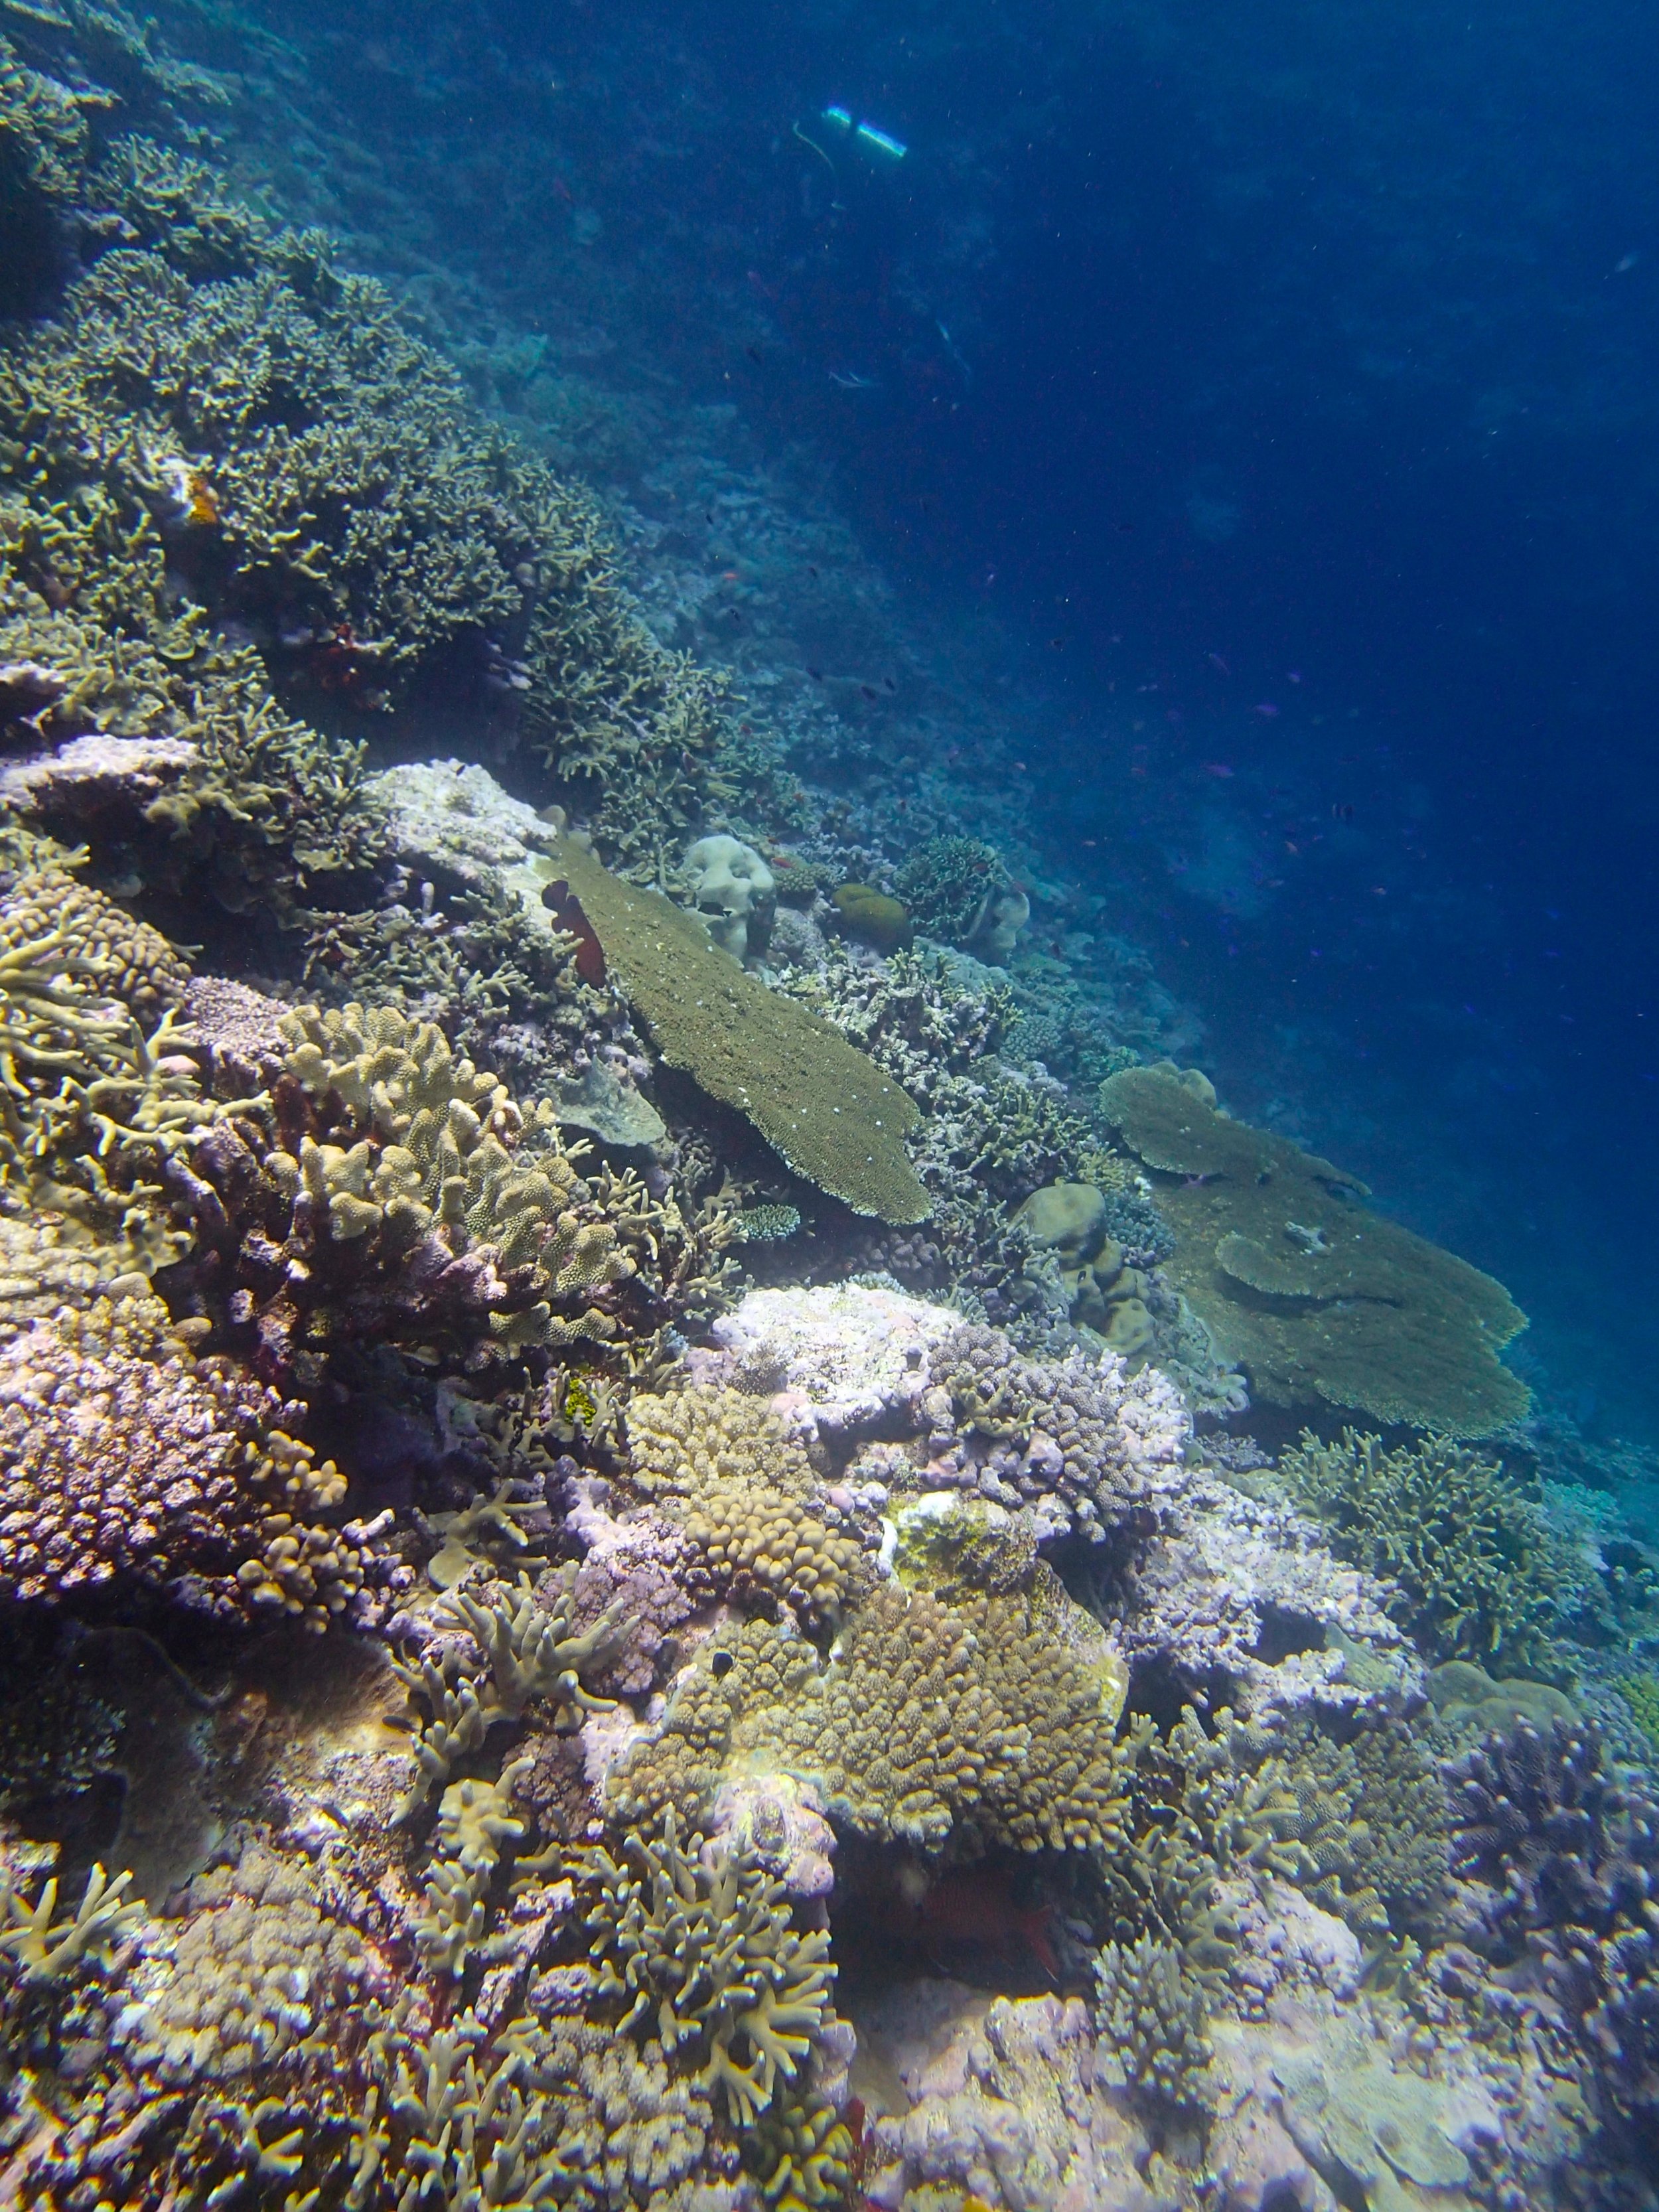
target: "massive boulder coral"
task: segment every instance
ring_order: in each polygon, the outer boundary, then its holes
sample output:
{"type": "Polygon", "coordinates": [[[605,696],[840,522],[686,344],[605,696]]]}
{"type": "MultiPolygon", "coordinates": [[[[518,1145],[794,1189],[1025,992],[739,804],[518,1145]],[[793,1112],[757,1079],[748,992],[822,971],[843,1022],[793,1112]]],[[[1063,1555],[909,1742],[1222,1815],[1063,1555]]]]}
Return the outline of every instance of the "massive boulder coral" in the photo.
{"type": "Polygon", "coordinates": [[[1101,1111],[1155,1179],[1158,1201],[1178,1238],[1168,1273],[1212,1331],[1222,1357],[1244,1365],[1256,1395],[1280,1404],[1358,1408],[1387,1423],[1408,1423],[1455,1437],[1486,1437],[1526,1412],[1529,1393],[1498,1357],[1526,1322],[1501,1285],[1473,1267],[1364,1206],[1365,1186],[1330,1163],[1223,1115],[1204,1079],[1158,1067],[1127,1069],[1101,1085],[1101,1111]]]}
{"type": "Polygon", "coordinates": [[[0,1350],[0,1596],[66,1602],[112,1586],[158,1588],[185,1605],[229,1616],[296,1620],[316,1630],[339,1618],[360,1622],[377,1618],[398,1571],[375,1544],[381,1523],[345,1519],[347,1482],[331,1461],[319,1462],[294,1434],[304,1411],[222,1362],[196,1358],[188,1334],[176,1334],[160,1301],[141,1293],[38,1321],[0,1350]]]}

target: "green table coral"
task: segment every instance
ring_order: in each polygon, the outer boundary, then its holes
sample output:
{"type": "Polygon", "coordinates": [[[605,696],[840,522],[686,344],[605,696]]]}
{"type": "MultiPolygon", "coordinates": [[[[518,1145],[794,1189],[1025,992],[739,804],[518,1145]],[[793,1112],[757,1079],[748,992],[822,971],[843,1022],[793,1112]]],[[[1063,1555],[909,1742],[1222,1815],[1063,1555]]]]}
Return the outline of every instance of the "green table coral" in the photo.
{"type": "Polygon", "coordinates": [[[744,1114],[789,1166],[858,1212],[902,1224],[926,1218],[930,1204],[905,1152],[904,1138],[920,1117],[913,1100],[852,1045],[792,999],[769,990],[712,945],[696,918],[613,875],[574,839],[564,837],[556,858],[622,988],[645,1022],[663,1059],[690,1073],[707,1092],[744,1114]]]}
{"type": "Polygon", "coordinates": [[[1126,1070],[1101,1085],[1101,1110],[1155,1180],[1158,1202],[1178,1240],[1167,1272],[1212,1333],[1220,1357],[1245,1366],[1256,1395],[1285,1405],[1328,1404],[1460,1437],[1488,1436],[1525,1413],[1530,1394],[1498,1356],[1527,1322],[1502,1285],[1472,1266],[1365,1206],[1366,1187],[1330,1163],[1219,1112],[1209,1085],[1168,1066],[1126,1070]]]}

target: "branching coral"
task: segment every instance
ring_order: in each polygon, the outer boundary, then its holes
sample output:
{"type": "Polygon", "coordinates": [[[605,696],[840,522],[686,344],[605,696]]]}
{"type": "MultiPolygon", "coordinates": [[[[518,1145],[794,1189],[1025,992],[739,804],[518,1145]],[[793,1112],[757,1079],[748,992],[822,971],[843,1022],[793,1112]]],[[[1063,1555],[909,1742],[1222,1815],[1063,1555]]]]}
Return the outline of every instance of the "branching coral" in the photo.
{"type": "Polygon", "coordinates": [[[767,1875],[754,1859],[717,1849],[707,1855],[696,1835],[682,1843],[672,1810],[659,1838],[630,1837],[620,1861],[602,1847],[583,1854],[586,1921],[595,1931],[591,1952],[599,1966],[599,2000],[619,2009],[617,2033],[644,2033],[659,2042],[666,2056],[703,2055],[699,2085],[723,2094],[734,2124],[750,2126],[772,2103],[780,2084],[794,2081],[828,2015],[833,1978],[827,1933],[793,1931],[781,1883],[767,1875]]]}
{"type": "Polygon", "coordinates": [[[33,1906],[24,1904],[9,1878],[0,1884],[0,1954],[9,1958],[26,1984],[63,1980],[83,1967],[106,1964],[112,1949],[137,1929],[147,1917],[141,1904],[124,1898],[131,1876],[125,1871],[110,1879],[100,1864],[94,1863],[74,1911],[64,1919],[58,1917],[58,1881],[49,1878],[33,1906]]]}
{"type": "Polygon", "coordinates": [[[1060,1500],[1082,1533],[1097,1541],[1116,1527],[1152,1528],[1158,1521],[1160,1500],[1176,1483],[1188,1422],[1170,1386],[1151,1373],[1131,1378],[1111,1353],[1092,1362],[1075,1352],[1060,1363],[1031,1360],[1016,1352],[1005,1335],[980,1325],[969,1325],[939,1345],[931,1365],[951,1394],[962,1427],[991,1441],[987,1472],[1009,1489],[1009,1497],[1060,1500]]]}
{"type": "Polygon", "coordinates": [[[1204,2034],[1206,2008],[1203,1985],[1186,1971],[1177,1947],[1147,1936],[1129,1947],[1109,1942],[1099,1954],[1094,1968],[1101,2029],[1132,2087],[1142,2094],[1177,2106],[1203,2100],[1199,2078],[1212,2053],[1204,2034]]]}
{"type": "Polygon", "coordinates": [[[1380,1438],[1346,1429],[1337,1444],[1322,1445],[1310,1433],[1280,1461],[1280,1474],[1327,1523],[1335,1551],[1395,1587],[1391,1608],[1435,1659],[1493,1662],[1502,1670],[1551,1671],[1550,1640],[1577,1575],[1536,1504],[1496,1463],[1443,1437],[1385,1451],[1380,1438]]]}
{"type": "Polygon", "coordinates": [[[1110,1689],[1048,1632],[1024,1598],[979,1598],[952,1610],[930,1596],[884,1583],[850,1614],[826,1667],[805,1642],[755,1622],[702,1653],[678,1687],[658,1736],[632,1755],[613,1784],[617,1810],[634,1820],[667,1802],[703,1819],[727,1767],[749,1762],[791,1774],[860,1832],[937,1850],[956,1834],[1023,1850],[1115,1850],[1122,1841],[1136,1738],[1116,1741],[1110,1689]]]}
{"type": "Polygon", "coordinates": [[[186,1603],[221,1613],[293,1617],[318,1630],[341,1616],[374,1618],[391,1569],[375,1545],[380,1522],[341,1522],[346,1481],[331,1460],[319,1462],[292,1435],[302,1411],[219,1360],[198,1360],[155,1298],[141,1293],[35,1322],[0,1351],[0,1595],[60,1600],[111,1582],[162,1586],[186,1603]]]}
{"type": "Polygon", "coordinates": [[[976,839],[957,836],[932,839],[911,855],[896,874],[896,890],[918,929],[927,935],[966,946],[982,928],[988,907],[1011,887],[1006,867],[994,848],[976,839]]]}
{"type": "Polygon", "coordinates": [[[670,1194],[655,1200],[633,1174],[581,1177],[545,1103],[526,1115],[499,1083],[454,1054],[441,1032],[394,1009],[352,1006],[325,1013],[308,1008],[283,1018],[287,1066],[270,1097],[226,1116],[193,1153],[188,1177],[175,1176],[180,1206],[214,1256],[195,1270],[201,1294],[232,1328],[252,1328],[265,1371],[315,1388],[328,1359],[343,1347],[389,1340],[477,1364],[527,1346],[621,1343],[719,1301],[729,1225],[719,1207],[688,1223],[670,1194]]]}
{"type": "Polygon", "coordinates": [[[1637,1777],[1607,1772],[1595,1730],[1556,1720],[1546,1733],[1525,1725],[1467,1752],[1446,1768],[1455,1820],[1454,1870],[1474,1885],[1468,1903],[1468,1933],[1499,1964],[1531,1955],[1562,2021],[1577,2034],[1591,2078],[1605,2106],[1653,2120],[1659,2071],[1659,1944],[1654,1899],[1659,1893],[1659,1806],[1637,1777]]]}

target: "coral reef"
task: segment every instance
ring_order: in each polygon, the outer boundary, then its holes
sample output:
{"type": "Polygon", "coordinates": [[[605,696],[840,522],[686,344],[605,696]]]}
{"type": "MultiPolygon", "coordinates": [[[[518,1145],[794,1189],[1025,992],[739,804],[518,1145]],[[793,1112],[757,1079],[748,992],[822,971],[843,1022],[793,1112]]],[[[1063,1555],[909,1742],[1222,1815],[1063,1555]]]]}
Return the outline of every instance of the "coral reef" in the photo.
{"type": "Polygon", "coordinates": [[[1534,1501],[1494,1462],[1441,1436],[1385,1451],[1380,1438],[1348,1429],[1335,1444],[1322,1444],[1305,1431],[1299,1446],[1281,1456],[1280,1471],[1293,1492],[1323,1519],[1337,1553],[1395,1587],[1390,1607],[1435,1661],[1468,1660],[1547,1674],[1560,1663],[1551,1647],[1577,1575],[1534,1501]]]}
{"type": "Polygon", "coordinates": [[[561,866],[628,994],[668,1064],[685,1069],[709,1095],[744,1112],[789,1166],[860,1212],[902,1224],[923,1219],[929,1202],[906,1156],[903,1140],[918,1117],[907,1094],[824,1024],[748,976],[712,946],[697,923],[655,894],[633,889],[568,837],[557,849],[561,866]]]}
{"type": "Polygon", "coordinates": [[[1526,1412],[1528,1391],[1498,1359],[1526,1319],[1492,1278],[1362,1206],[1365,1188],[1340,1170],[1283,1139],[1231,1121],[1173,1067],[1125,1070],[1101,1085],[1102,1113],[1156,1179],[1156,1197],[1178,1240],[1168,1271],[1213,1333],[1223,1357],[1243,1363],[1258,1395],[1290,1406],[1322,1402],[1459,1437],[1486,1437],[1526,1412]]]}
{"type": "Polygon", "coordinates": [[[1178,1948],[1149,1936],[1127,1948],[1109,1942],[1099,1954],[1095,1969],[1099,2021],[1127,2081],[1138,2091],[1180,2106],[1201,2094],[1196,2081],[1211,2054],[1204,2033],[1205,2005],[1201,1985],[1186,1972],[1178,1948]]]}

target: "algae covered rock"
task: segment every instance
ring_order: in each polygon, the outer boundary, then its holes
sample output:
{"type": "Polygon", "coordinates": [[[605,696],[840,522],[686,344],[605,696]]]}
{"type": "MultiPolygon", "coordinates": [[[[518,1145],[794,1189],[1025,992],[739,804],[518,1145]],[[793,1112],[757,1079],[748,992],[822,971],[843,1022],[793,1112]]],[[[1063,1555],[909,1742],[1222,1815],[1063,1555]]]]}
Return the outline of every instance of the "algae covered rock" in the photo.
{"type": "Polygon", "coordinates": [[[700,922],[659,896],[617,878],[572,837],[556,840],[556,860],[618,980],[665,1060],[688,1073],[709,1094],[744,1113],[791,1168],[859,1212],[901,1224],[924,1219],[931,1207],[904,1149],[904,1136],[920,1118],[914,1102],[863,1054],[796,1001],[769,991],[713,945],[700,922]]]}
{"type": "Polygon", "coordinates": [[[1282,1139],[1231,1120],[1173,1066],[1123,1070],[1100,1086],[1101,1109],[1157,1182],[1158,1201],[1178,1239],[1167,1271],[1212,1334],[1220,1356],[1246,1367],[1255,1395],[1277,1403],[1359,1408],[1382,1422],[1410,1424],[1453,1437],[1488,1436],[1525,1413],[1530,1395],[1498,1356],[1527,1322],[1501,1285],[1469,1264],[1366,1207],[1367,1188],[1344,1170],[1282,1139]]]}

